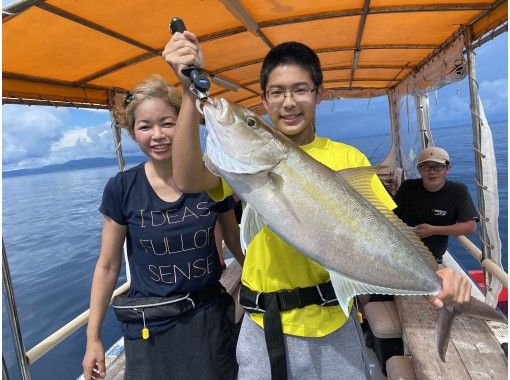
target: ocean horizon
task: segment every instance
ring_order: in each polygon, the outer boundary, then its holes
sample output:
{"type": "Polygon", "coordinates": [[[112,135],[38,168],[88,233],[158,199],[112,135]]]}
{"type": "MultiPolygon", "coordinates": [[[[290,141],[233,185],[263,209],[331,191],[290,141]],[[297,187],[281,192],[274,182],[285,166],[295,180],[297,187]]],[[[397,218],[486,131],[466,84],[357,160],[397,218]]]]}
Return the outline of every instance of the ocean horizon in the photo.
{"type": "MultiPolygon", "coordinates": [[[[25,346],[27,350],[64,325],[88,308],[91,280],[99,251],[102,217],[98,210],[104,186],[109,178],[118,172],[116,163],[103,167],[85,168],[3,178],[3,236],[15,294],[25,346]]],[[[81,362],[85,348],[85,327],[82,327],[55,349],[43,357],[30,367],[32,379],[76,379],[81,373],[81,362]]],[[[474,157],[472,148],[465,143],[470,140],[470,125],[434,129],[435,145],[444,147],[449,151],[452,161],[450,179],[466,183],[476,204],[476,193],[474,185],[474,157]]],[[[497,162],[500,203],[500,214],[499,225],[502,241],[503,267],[508,271],[507,252],[508,166],[507,145],[507,122],[492,123],[497,162]]],[[[358,147],[375,165],[383,159],[389,145],[389,137],[382,135],[344,139],[328,136],[358,147]]],[[[21,378],[16,363],[5,302],[3,298],[2,339],[4,356],[12,380],[21,378]]],[[[118,324],[110,308],[101,333],[106,350],[122,335],[118,324]]],[[[450,239],[449,249],[465,269],[478,269],[480,265],[450,239]]],[[[117,287],[125,282],[125,273],[122,272],[117,287]]],[[[479,246],[479,239],[474,235],[468,237],[479,246]]]]}

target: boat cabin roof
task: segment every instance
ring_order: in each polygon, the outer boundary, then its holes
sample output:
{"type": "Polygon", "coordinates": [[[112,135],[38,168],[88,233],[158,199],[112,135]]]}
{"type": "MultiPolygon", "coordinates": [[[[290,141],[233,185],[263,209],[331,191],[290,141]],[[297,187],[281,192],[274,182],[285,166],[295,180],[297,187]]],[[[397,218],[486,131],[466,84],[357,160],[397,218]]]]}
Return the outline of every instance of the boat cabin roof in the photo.
{"type": "Polygon", "coordinates": [[[23,0],[3,9],[3,103],[41,104],[82,107],[109,108],[112,93],[123,93],[150,74],[159,72],[172,84],[178,84],[178,80],[162,58],[161,53],[170,36],[169,21],[174,16],[182,17],[188,29],[198,35],[206,59],[205,68],[212,77],[211,96],[220,96],[255,110],[261,105],[259,74],[263,58],[271,47],[285,41],[295,40],[307,44],[318,53],[324,72],[324,86],[331,97],[366,97],[382,95],[418,70],[458,35],[469,32],[469,40],[473,42],[507,22],[507,0],[465,0],[458,2],[435,0],[415,0],[411,2],[396,0],[290,0],[270,1],[248,0],[127,1],[23,0]]]}

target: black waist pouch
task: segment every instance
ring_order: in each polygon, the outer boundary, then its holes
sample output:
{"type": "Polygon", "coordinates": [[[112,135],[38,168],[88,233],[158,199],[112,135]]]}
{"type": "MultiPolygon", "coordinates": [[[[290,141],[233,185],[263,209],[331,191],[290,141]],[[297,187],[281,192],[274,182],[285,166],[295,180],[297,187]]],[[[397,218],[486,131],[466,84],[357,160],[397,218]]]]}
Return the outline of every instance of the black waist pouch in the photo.
{"type": "Polygon", "coordinates": [[[127,292],[113,298],[112,304],[115,314],[118,320],[124,322],[132,321],[151,320],[176,316],[180,315],[188,311],[196,308],[214,297],[226,292],[225,288],[219,283],[205,287],[202,291],[196,293],[190,292],[182,294],[173,295],[169,297],[128,297],[127,292]]]}

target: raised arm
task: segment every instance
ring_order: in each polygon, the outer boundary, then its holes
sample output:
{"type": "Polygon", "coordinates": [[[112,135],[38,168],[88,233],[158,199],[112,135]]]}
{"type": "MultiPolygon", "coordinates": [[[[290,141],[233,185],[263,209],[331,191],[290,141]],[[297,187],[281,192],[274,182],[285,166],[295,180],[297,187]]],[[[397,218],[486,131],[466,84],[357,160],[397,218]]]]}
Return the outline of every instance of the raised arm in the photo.
{"type": "Polygon", "coordinates": [[[202,159],[199,134],[199,123],[201,119],[201,115],[196,108],[195,103],[196,97],[189,91],[190,79],[181,73],[181,69],[186,66],[203,67],[203,56],[196,36],[188,30],[183,33],[175,33],[166,46],[162,55],[172,68],[181,82],[183,89],[183,96],[172,144],[172,162],[173,178],[177,187],[183,192],[194,193],[209,190],[217,186],[220,182],[220,178],[212,174],[205,165],[202,159]]]}
{"type": "Polygon", "coordinates": [[[85,380],[89,380],[99,378],[104,378],[106,372],[104,348],[101,341],[101,329],[106,311],[108,306],[118,278],[122,261],[122,248],[126,233],[127,227],[118,224],[111,219],[105,216],[104,219],[101,246],[101,252],[94,273],[92,284],[90,304],[90,314],[86,333],[87,337],[87,343],[86,350],[82,364],[84,372],[84,376],[85,380]]]}

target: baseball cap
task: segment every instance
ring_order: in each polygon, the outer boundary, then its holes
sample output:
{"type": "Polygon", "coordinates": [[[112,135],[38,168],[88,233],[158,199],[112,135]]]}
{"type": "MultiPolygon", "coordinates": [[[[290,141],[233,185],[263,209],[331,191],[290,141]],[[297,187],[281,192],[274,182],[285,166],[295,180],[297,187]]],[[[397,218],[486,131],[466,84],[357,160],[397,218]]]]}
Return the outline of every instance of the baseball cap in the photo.
{"type": "Polygon", "coordinates": [[[449,163],[449,157],[448,153],[444,149],[437,147],[430,147],[422,150],[419,156],[418,161],[418,165],[422,163],[427,161],[431,161],[443,164],[449,163]]]}

